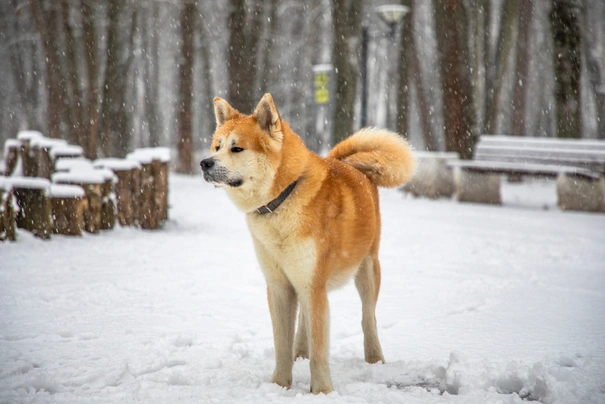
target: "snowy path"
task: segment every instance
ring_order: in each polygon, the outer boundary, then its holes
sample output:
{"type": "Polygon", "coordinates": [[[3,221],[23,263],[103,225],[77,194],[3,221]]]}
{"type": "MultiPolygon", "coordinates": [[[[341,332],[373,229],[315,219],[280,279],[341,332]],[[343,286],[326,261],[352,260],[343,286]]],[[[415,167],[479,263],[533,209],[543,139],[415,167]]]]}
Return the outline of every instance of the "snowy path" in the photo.
{"type": "Polygon", "coordinates": [[[265,403],[270,402],[361,403],[518,403],[524,398],[549,403],[605,403],[605,216],[521,207],[497,207],[408,199],[395,190],[382,192],[383,230],[382,251],[383,283],[378,309],[379,332],[387,364],[369,365],[363,362],[360,303],[352,284],[331,294],[331,368],[335,392],[327,396],[310,396],[308,361],[296,362],[293,387],[289,391],[268,383],[273,369],[273,344],[264,284],[242,216],[223,195],[197,177],[171,176],[171,220],[162,231],[152,232],[125,228],[80,238],[56,237],[45,243],[20,230],[18,242],[0,244],[0,403],[265,403]]]}

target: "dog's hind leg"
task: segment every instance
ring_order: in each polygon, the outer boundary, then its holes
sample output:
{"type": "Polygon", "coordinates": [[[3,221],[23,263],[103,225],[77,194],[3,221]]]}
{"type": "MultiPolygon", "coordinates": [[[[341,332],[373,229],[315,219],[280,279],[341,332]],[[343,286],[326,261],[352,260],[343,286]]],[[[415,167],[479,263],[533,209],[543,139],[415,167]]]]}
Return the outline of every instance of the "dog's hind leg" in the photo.
{"type": "Polygon", "coordinates": [[[309,338],[310,369],[311,377],[311,393],[316,394],[323,393],[327,394],[333,391],[328,361],[329,345],[329,311],[327,293],[325,286],[313,285],[303,293],[299,293],[301,308],[304,312],[304,317],[309,338]]]}
{"type": "Polygon", "coordinates": [[[290,388],[292,381],[293,353],[293,347],[297,302],[296,292],[288,281],[268,282],[268,295],[269,305],[273,328],[276,362],[276,366],[272,378],[272,382],[284,387],[290,388]]]}
{"type": "Polygon", "coordinates": [[[376,304],[380,287],[380,264],[377,257],[372,257],[369,255],[364,258],[355,279],[355,283],[361,299],[362,305],[362,327],[364,335],[364,350],[366,363],[375,363],[381,361],[385,363],[380,343],[378,337],[375,314],[376,304]]]}
{"type": "Polygon", "coordinates": [[[301,306],[299,312],[297,329],[295,341],[294,359],[300,358],[307,359],[309,358],[308,337],[306,321],[304,311],[301,306]]]}

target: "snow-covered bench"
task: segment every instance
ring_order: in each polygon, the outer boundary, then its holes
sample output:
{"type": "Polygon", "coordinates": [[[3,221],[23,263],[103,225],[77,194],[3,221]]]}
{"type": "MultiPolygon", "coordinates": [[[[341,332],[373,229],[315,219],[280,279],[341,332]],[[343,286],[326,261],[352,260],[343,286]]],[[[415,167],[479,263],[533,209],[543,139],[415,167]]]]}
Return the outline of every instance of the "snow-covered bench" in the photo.
{"type": "Polygon", "coordinates": [[[558,205],[561,209],[605,212],[605,141],[588,139],[563,139],[518,137],[498,135],[482,135],[475,147],[474,160],[449,161],[447,165],[455,169],[456,195],[459,201],[500,204],[500,174],[505,174],[522,176],[527,175],[557,178],[558,205]]]}

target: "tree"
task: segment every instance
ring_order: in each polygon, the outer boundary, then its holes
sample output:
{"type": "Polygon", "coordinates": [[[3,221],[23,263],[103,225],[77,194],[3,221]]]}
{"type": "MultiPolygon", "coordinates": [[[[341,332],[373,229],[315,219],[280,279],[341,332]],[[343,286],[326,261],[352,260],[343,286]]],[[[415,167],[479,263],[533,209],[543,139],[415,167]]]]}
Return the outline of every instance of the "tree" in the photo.
{"type": "MultiPolygon", "coordinates": [[[[495,54],[493,61],[494,68],[490,70],[490,74],[487,79],[486,92],[486,105],[485,132],[489,134],[497,133],[498,128],[498,121],[502,114],[503,106],[505,102],[506,78],[506,74],[510,68],[510,57],[514,47],[514,33],[517,27],[517,21],[519,12],[520,4],[530,0],[509,0],[502,3],[502,14],[501,25],[496,43],[495,54]]],[[[490,29],[489,25],[486,29],[490,29]]]]}
{"type": "Polygon", "coordinates": [[[530,32],[533,9],[533,0],[522,0],[520,4],[518,20],[518,34],[516,46],[516,61],[513,100],[512,135],[524,136],[526,131],[525,119],[527,100],[527,90],[529,82],[530,48],[530,32]]]}
{"type": "MultiPolygon", "coordinates": [[[[586,1],[584,8],[584,19],[582,40],[586,59],[587,69],[592,89],[595,97],[597,120],[597,138],[605,139],[605,58],[599,59],[599,55],[597,43],[598,39],[595,34],[595,32],[591,32],[589,21],[593,18],[597,21],[602,21],[605,16],[605,7],[601,1],[598,0],[592,3],[586,1]]],[[[603,51],[601,45],[601,53],[603,51]]]]}
{"type": "Polygon", "coordinates": [[[85,0],[81,2],[81,9],[83,21],[83,27],[85,62],[87,74],[86,80],[87,86],[87,90],[85,95],[87,110],[87,118],[85,123],[87,130],[87,140],[84,149],[85,155],[90,159],[95,159],[97,156],[97,145],[100,127],[100,118],[99,63],[98,48],[98,39],[95,22],[97,18],[96,2],[90,2],[85,0]]]}
{"type": "Polygon", "coordinates": [[[60,2],[47,3],[48,9],[43,8],[43,4],[40,1],[30,0],[29,3],[32,16],[42,44],[45,60],[47,107],[47,125],[48,137],[57,138],[63,137],[64,123],[70,124],[71,118],[68,108],[69,104],[67,90],[67,85],[62,75],[63,71],[60,57],[59,38],[56,32],[60,32],[58,25],[61,20],[60,7],[60,2]]]}
{"type": "Polygon", "coordinates": [[[229,76],[228,91],[230,103],[237,109],[245,113],[251,112],[260,98],[260,94],[255,87],[258,72],[256,66],[262,18],[263,14],[262,9],[263,2],[259,0],[253,1],[252,7],[247,7],[246,0],[231,0],[231,10],[228,21],[229,37],[227,64],[229,76]]]}
{"type": "Polygon", "coordinates": [[[196,11],[195,3],[191,0],[185,0],[182,6],[180,19],[182,40],[181,43],[181,62],[178,67],[179,89],[179,96],[180,100],[178,110],[178,149],[177,172],[188,174],[196,172],[193,161],[194,157],[193,146],[193,91],[194,53],[194,26],[196,11]]]}
{"type": "Polygon", "coordinates": [[[446,151],[457,151],[462,158],[471,158],[476,137],[473,131],[476,119],[476,113],[474,108],[469,43],[467,33],[469,22],[462,3],[456,0],[434,0],[433,4],[435,12],[437,48],[439,56],[439,67],[442,85],[446,151]]]}
{"type": "Polygon", "coordinates": [[[555,95],[557,137],[564,137],[579,138],[582,134],[581,109],[581,72],[582,40],[581,33],[582,25],[581,0],[553,0],[553,6],[550,17],[552,27],[554,42],[555,95]]]}
{"type": "MultiPolygon", "coordinates": [[[[410,10],[404,17],[400,38],[400,58],[398,64],[398,70],[397,74],[398,78],[397,93],[397,123],[396,127],[398,133],[407,138],[408,138],[408,112],[411,104],[409,98],[409,91],[411,82],[410,77],[409,67],[412,58],[414,36],[412,35],[413,29],[412,25],[413,21],[414,8],[413,1],[409,0],[401,0],[401,4],[410,10]]],[[[420,70],[415,72],[420,74],[420,70]]]]}
{"type": "MultiPolygon", "coordinates": [[[[126,106],[126,94],[128,90],[127,70],[128,64],[128,56],[124,48],[128,49],[128,45],[123,42],[121,34],[124,30],[121,24],[121,17],[125,10],[125,2],[121,0],[109,0],[109,26],[107,34],[107,55],[106,70],[103,90],[101,146],[106,156],[124,157],[128,152],[131,137],[128,125],[126,106]]],[[[136,22],[136,17],[131,20],[136,22]]]]}
{"type": "Polygon", "coordinates": [[[360,33],[363,1],[332,0],[334,16],[334,40],[332,56],[335,72],[336,89],[335,93],[334,132],[334,142],[337,143],[348,137],[353,132],[354,108],[357,86],[358,74],[358,68],[354,62],[358,53],[358,46],[360,42],[360,33]]]}

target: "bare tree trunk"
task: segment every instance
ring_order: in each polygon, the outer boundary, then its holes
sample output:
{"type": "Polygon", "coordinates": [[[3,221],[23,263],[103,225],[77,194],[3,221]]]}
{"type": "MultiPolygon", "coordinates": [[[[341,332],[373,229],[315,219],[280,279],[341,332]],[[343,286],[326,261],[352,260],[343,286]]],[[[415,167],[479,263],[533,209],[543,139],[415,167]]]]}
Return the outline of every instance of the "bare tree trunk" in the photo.
{"type": "Polygon", "coordinates": [[[203,13],[202,15],[202,19],[198,25],[200,40],[200,46],[202,69],[202,83],[204,91],[203,93],[201,102],[203,111],[202,116],[203,127],[202,128],[203,134],[209,142],[215,129],[215,122],[213,106],[213,100],[215,92],[212,76],[212,64],[211,53],[209,44],[210,42],[209,35],[205,28],[207,25],[203,20],[203,13]]]}
{"type": "Polygon", "coordinates": [[[160,72],[159,48],[160,34],[158,27],[159,23],[159,4],[155,2],[149,5],[150,11],[148,18],[144,25],[143,47],[144,51],[145,77],[145,119],[148,124],[149,136],[149,146],[156,147],[160,145],[160,136],[163,131],[163,122],[162,115],[159,104],[160,72]]]}
{"type": "Polygon", "coordinates": [[[414,55],[412,55],[414,38],[412,34],[414,17],[414,5],[412,0],[401,0],[401,4],[410,10],[404,17],[403,25],[400,38],[400,56],[398,64],[398,77],[397,98],[396,102],[397,106],[397,125],[396,123],[397,132],[407,139],[409,137],[408,128],[408,114],[411,104],[409,95],[411,82],[410,77],[409,66],[414,55]]]}
{"type": "Polygon", "coordinates": [[[99,133],[99,120],[100,110],[99,87],[99,79],[98,46],[97,33],[95,28],[96,14],[96,2],[81,1],[81,7],[83,18],[83,30],[85,50],[85,58],[87,73],[87,90],[86,95],[87,117],[86,127],[88,136],[84,146],[84,151],[87,158],[92,159],[96,159],[97,155],[97,144],[99,133]]]}
{"type": "Polygon", "coordinates": [[[533,0],[524,0],[520,2],[517,44],[516,55],[516,73],[514,83],[513,105],[512,135],[526,136],[526,122],[527,92],[529,81],[530,49],[530,33],[533,11],[533,0]]]}
{"type": "Polygon", "coordinates": [[[181,62],[178,67],[179,89],[179,96],[180,100],[178,114],[178,149],[177,172],[181,173],[190,174],[194,173],[193,130],[193,95],[194,45],[194,27],[196,8],[193,1],[185,0],[182,6],[180,19],[181,29],[181,62]]]}
{"type": "Polygon", "coordinates": [[[442,80],[444,124],[445,128],[446,151],[457,151],[463,159],[471,158],[476,137],[473,131],[476,118],[473,99],[472,77],[470,69],[469,44],[467,35],[468,17],[465,13],[462,3],[456,0],[433,0],[435,12],[437,45],[439,56],[440,75],[442,80]]]}
{"type": "Polygon", "coordinates": [[[553,32],[554,42],[555,91],[557,137],[581,138],[582,134],[581,109],[581,54],[582,48],[581,31],[582,23],[581,0],[553,0],[553,8],[550,15],[553,32]]]}
{"type": "Polygon", "coordinates": [[[39,1],[30,0],[29,3],[31,12],[38,32],[42,41],[45,56],[46,66],[47,114],[47,124],[48,136],[54,138],[61,138],[63,133],[62,123],[71,124],[71,117],[67,108],[68,104],[66,85],[62,78],[57,33],[57,25],[60,21],[61,14],[59,12],[60,3],[54,3],[49,5],[48,11],[42,9],[39,1]]]}
{"type": "Polygon", "coordinates": [[[427,98],[427,91],[424,85],[419,53],[412,36],[410,39],[411,43],[411,47],[409,55],[409,66],[410,76],[414,79],[409,81],[415,86],[416,90],[417,102],[420,113],[420,122],[424,140],[425,149],[431,151],[437,151],[438,149],[431,120],[431,114],[429,102],[427,98]]]}
{"type": "Polygon", "coordinates": [[[274,54],[275,42],[279,34],[278,31],[279,26],[278,23],[277,9],[282,0],[269,0],[267,6],[269,8],[268,13],[268,25],[266,39],[264,48],[262,52],[262,71],[261,71],[259,87],[263,89],[262,92],[268,92],[272,89],[273,84],[276,80],[275,74],[276,74],[272,61],[274,54]]]}
{"type": "Polygon", "coordinates": [[[595,38],[593,33],[589,31],[589,25],[590,17],[589,13],[597,12],[600,18],[603,18],[605,7],[601,4],[590,4],[585,1],[584,8],[584,21],[582,34],[583,46],[586,57],[587,70],[589,75],[590,82],[595,96],[597,127],[597,138],[605,140],[605,57],[600,62],[595,38]],[[600,13],[596,10],[594,6],[600,7],[600,13]]]}
{"type": "Polygon", "coordinates": [[[486,120],[486,133],[495,133],[498,129],[498,121],[501,116],[504,102],[504,96],[506,73],[509,69],[509,64],[511,52],[513,48],[513,40],[519,12],[520,2],[524,3],[529,0],[508,0],[503,3],[502,18],[500,32],[497,43],[495,63],[497,67],[491,86],[488,90],[486,120]]]}
{"type": "Polygon", "coordinates": [[[229,94],[229,101],[235,108],[245,113],[251,112],[260,98],[260,94],[255,90],[256,78],[258,73],[256,68],[259,38],[261,30],[262,10],[262,1],[256,0],[252,8],[248,10],[245,0],[230,0],[231,10],[228,22],[229,33],[230,31],[228,50],[229,94]]]}
{"type": "Polygon", "coordinates": [[[127,71],[123,50],[124,45],[121,40],[121,33],[124,29],[120,25],[120,17],[124,11],[124,2],[120,0],[111,0],[109,4],[109,26],[107,44],[107,63],[104,87],[103,85],[102,128],[101,136],[102,148],[106,156],[122,157],[126,155],[130,139],[130,133],[128,129],[125,101],[125,93],[128,89],[127,71]]]}
{"type": "Polygon", "coordinates": [[[353,61],[356,57],[360,40],[360,33],[363,1],[332,0],[334,15],[334,31],[333,60],[335,72],[336,89],[335,93],[334,132],[334,143],[338,143],[348,137],[353,132],[354,110],[358,76],[358,68],[353,61]]]}
{"type": "MultiPolygon", "coordinates": [[[[39,77],[37,58],[36,57],[37,52],[36,45],[30,41],[24,41],[25,36],[29,34],[27,27],[31,27],[31,21],[24,12],[17,17],[6,17],[6,38],[13,38],[13,42],[8,51],[10,59],[16,92],[15,96],[17,105],[17,110],[20,110],[19,122],[17,123],[19,127],[34,128],[42,130],[35,113],[39,103],[39,98],[37,90],[38,86],[38,82],[35,78],[39,77]],[[31,63],[31,67],[26,67],[27,62],[31,63]]],[[[19,0],[11,0],[6,10],[17,10],[20,2],[19,0]]],[[[11,102],[7,96],[3,101],[9,103],[11,102]]]]}
{"type": "Polygon", "coordinates": [[[69,112],[72,117],[72,125],[67,129],[68,138],[71,143],[85,147],[83,116],[83,99],[80,86],[80,76],[81,76],[76,53],[76,39],[70,21],[70,8],[74,6],[70,0],[63,0],[62,5],[63,27],[65,35],[66,45],[66,61],[65,74],[67,77],[66,83],[68,86],[70,96],[70,108],[69,112]]]}

